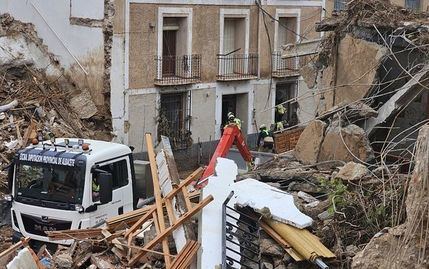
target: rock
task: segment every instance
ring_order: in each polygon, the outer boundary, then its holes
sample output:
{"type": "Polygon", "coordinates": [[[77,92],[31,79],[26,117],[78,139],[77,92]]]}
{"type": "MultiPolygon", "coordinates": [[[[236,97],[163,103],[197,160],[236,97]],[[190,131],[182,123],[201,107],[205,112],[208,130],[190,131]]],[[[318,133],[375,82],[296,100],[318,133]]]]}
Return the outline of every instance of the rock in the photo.
{"type": "Polygon", "coordinates": [[[358,251],[359,251],[358,247],[357,247],[354,245],[350,245],[346,246],[346,255],[349,256],[355,256],[358,251]]]}
{"type": "Polygon", "coordinates": [[[74,112],[78,115],[80,119],[87,119],[93,116],[97,113],[97,108],[95,104],[92,100],[92,98],[88,90],[83,90],[81,94],[74,96],[70,101],[70,105],[74,112]]]}
{"type": "Polygon", "coordinates": [[[299,191],[298,193],[298,197],[305,201],[305,202],[309,203],[318,202],[318,200],[309,194],[305,193],[307,192],[299,191]]]}
{"type": "Polygon", "coordinates": [[[274,269],[274,268],[273,264],[272,264],[268,262],[263,262],[261,266],[262,269],[274,269]]]}
{"type": "Polygon", "coordinates": [[[87,268],[90,269],[97,269],[97,266],[93,264],[92,264],[87,268]]]}
{"type": "Polygon", "coordinates": [[[263,255],[272,256],[283,257],[285,252],[282,247],[275,242],[271,239],[267,238],[261,238],[259,242],[261,254],[263,255]]]}
{"type": "Polygon", "coordinates": [[[294,151],[295,157],[300,161],[305,164],[314,164],[317,162],[320,149],[323,140],[326,127],[326,123],[319,120],[315,120],[308,124],[300,136],[294,151]]]}
{"type": "Polygon", "coordinates": [[[356,102],[349,105],[348,104],[348,108],[354,112],[357,111],[359,116],[363,118],[365,118],[376,117],[378,114],[378,112],[369,106],[361,102],[356,102]]]}
{"type": "Polygon", "coordinates": [[[305,205],[304,204],[304,208],[313,208],[317,207],[320,203],[319,201],[314,201],[312,202],[305,205]]]}
{"type": "Polygon", "coordinates": [[[355,156],[363,161],[368,161],[373,158],[374,155],[364,130],[356,125],[352,124],[341,128],[338,123],[333,123],[328,128],[324,139],[322,143],[318,159],[319,162],[335,160],[348,161],[355,161],[355,156]]]}
{"type": "Polygon", "coordinates": [[[71,255],[67,252],[64,252],[58,255],[54,258],[55,263],[58,268],[72,268],[73,264],[73,259],[71,255]]]}
{"type": "Polygon", "coordinates": [[[329,210],[326,210],[322,212],[323,213],[318,214],[318,218],[323,221],[332,218],[332,214],[327,211],[329,210]]]}
{"type": "Polygon", "coordinates": [[[319,193],[320,191],[319,186],[318,188],[315,184],[311,184],[306,182],[298,182],[294,181],[289,184],[288,189],[290,191],[302,191],[310,193],[319,193]]]}
{"type": "Polygon", "coordinates": [[[342,167],[336,176],[336,178],[349,181],[356,181],[363,178],[365,176],[369,174],[369,171],[367,167],[361,164],[353,162],[348,162],[347,164],[342,167]]]}

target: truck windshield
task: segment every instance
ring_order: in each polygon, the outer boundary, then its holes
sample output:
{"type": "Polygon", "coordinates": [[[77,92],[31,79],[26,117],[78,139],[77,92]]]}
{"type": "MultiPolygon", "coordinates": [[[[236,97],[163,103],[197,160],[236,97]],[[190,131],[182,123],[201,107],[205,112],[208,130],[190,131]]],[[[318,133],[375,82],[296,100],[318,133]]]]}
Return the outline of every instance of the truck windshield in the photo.
{"type": "Polygon", "coordinates": [[[55,165],[25,164],[18,164],[16,171],[16,197],[28,198],[32,199],[57,202],[62,203],[66,203],[81,204],[84,184],[84,172],[82,169],[71,167],[55,165]]]}

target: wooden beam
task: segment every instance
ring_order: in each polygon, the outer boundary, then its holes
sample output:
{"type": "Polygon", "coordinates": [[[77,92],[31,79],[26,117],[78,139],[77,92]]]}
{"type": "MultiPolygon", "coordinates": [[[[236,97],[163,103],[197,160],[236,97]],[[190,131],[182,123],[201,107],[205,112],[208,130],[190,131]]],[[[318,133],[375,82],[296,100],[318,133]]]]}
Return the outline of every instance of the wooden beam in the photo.
{"type": "Polygon", "coordinates": [[[126,238],[131,234],[133,233],[143,225],[143,223],[150,219],[155,211],[156,211],[156,207],[154,205],[150,210],[146,212],[146,214],[142,217],[135,223],[134,224],[131,228],[127,230],[124,236],[126,238]]]}
{"type": "MultiPolygon", "coordinates": [[[[153,210],[152,206],[143,208],[134,210],[135,211],[128,212],[121,215],[110,218],[106,221],[106,223],[110,231],[114,230],[122,223],[126,223],[129,225],[133,225],[137,221],[144,215],[149,211],[153,210]]],[[[204,169],[200,167],[196,170],[184,180],[171,192],[163,199],[170,199],[174,197],[179,191],[183,191],[182,188],[187,186],[201,176],[204,170],[204,169]]],[[[191,194],[190,197],[191,198],[194,196],[199,196],[199,192],[195,192],[195,194],[191,194]]]]}
{"type": "Polygon", "coordinates": [[[100,228],[91,228],[89,229],[85,229],[67,230],[53,231],[45,232],[50,239],[55,240],[62,240],[79,239],[83,239],[92,238],[100,236],[102,236],[102,229],[100,228]]]}
{"type": "Polygon", "coordinates": [[[22,238],[20,242],[18,242],[7,249],[0,253],[0,259],[2,259],[7,256],[11,254],[18,249],[23,246],[28,244],[28,243],[30,239],[28,236],[27,238],[23,239],[22,238]]]}
{"type": "MultiPolygon", "coordinates": [[[[184,222],[191,218],[194,215],[198,212],[209,203],[213,200],[213,196],[209,195],[196,206],[189,211],[184,214],[178,219],[177,219],[176,223],[168,228],[162,233],[158,234],[154,239],[144,246],[147,248],[150,249],[154,247],[155,245],[159,243],[170,234],[178,227],[184,222]]],[[[146,255],[147,251],[142,251],[136,255],[130,261],[128,266],[132,266],[144,256],[146,255]]]]}
{"type": "MultiPolygon", "coordinates": [[[[151,171],[154,190],[154,194],[157,214],[159,224],[160,228],[160,233],[162,233],[166,230],[165,225],[163,206],[163,200],[161,194],[161,188],[159,183],[158,172],[154,148],[151,134],[146,132],[145,139],[146,137],[147,150],[149,158],[151,171]]],[[[168,241],[165,237],[162,242],[163,253],[170,254],[169,250],[168,241]]],[[[164,255],[166,269],[170,269],[171,264],[171,260],[168,255],[164,255]]]]}

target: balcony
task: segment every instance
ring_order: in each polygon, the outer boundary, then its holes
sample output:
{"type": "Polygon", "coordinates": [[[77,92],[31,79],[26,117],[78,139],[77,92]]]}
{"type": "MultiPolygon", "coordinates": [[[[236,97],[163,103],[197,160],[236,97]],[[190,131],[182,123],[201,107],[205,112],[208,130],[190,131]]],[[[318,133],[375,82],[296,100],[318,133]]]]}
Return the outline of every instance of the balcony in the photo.
{"type": "Polygon", "coordinates": [[[184,85],[196,83],[200,82],[201,78],[201,55],[197,55],[193,55],[173,56],[168,56],[156,57],[156,67],[157,73],[154,84],[157,86],[165,86],[184,85]]]}
{"type": "Polygon", "coordinates": [[[248,80],[257,78],[258,72],[258,54],[254,53],[255,54],[226,54],[228,55],[221,54],[217,54],[218,70],[217,80],[220,81],[248,80]]]}
{"type": "Polygon", "coordinates": [[[315,53],[312,53],[303,55],[295,56],[284,58],[282,58],[281,52],[277,51],[272,54],[272,77],[279,78],[298,76],[300,75],[300,69],[306,65],[314,59],[315,53]]]}

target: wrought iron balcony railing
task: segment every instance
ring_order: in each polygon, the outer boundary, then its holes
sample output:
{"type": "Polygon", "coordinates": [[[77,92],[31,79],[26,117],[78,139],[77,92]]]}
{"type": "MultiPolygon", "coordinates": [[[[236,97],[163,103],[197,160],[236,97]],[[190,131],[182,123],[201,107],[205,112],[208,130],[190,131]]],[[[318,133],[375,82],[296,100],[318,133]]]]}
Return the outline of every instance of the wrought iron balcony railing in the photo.
{"type": "Polygon", "coordinates": [[[155,85],[160,86],[183,85],[195,83],[199,82],[201,79],[201,55],[192,54],[194,55],[172,56],[168,56],[156,57],[156,62],[157,72],[155,80],[155,85]]]}
{"type": "Polygon", "coordinates": [[[254,53],[250,54],[217,54],[218,67],[218,71],[217,80],[221,81],[244,80],[252,79],[257,78],[258,70],[258,54],[254,53]]]}

